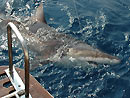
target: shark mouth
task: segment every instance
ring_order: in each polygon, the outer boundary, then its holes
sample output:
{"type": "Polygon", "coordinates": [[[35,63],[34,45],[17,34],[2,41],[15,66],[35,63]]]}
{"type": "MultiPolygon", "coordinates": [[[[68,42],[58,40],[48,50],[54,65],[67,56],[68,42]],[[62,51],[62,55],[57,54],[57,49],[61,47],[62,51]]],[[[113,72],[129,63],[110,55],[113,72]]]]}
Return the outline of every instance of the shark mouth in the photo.
{"type": "Polygon", "coordinates": [[[102,58],[98,57],[100,58],[88,57],[80,57],[76,58],[70,57],[69,60],[71,60],[73,62],[76,60],[85,61],[90,63],[94,63],[105,64],[111,64],[111,65],[120,63],[120,60],[116,59],[102,58]]]}

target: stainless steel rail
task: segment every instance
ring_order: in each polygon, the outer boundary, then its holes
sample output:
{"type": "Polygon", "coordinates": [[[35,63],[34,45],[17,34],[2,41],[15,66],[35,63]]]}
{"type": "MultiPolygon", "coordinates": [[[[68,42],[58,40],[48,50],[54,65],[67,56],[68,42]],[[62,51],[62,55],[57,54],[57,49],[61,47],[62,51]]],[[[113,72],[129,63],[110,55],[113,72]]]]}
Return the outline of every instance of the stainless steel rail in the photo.
{"type": "Polygon", "coordinates": [[[22,47],[24,54],[24,58],[25,66],[24,64],[25,70],[25,98],[29,98],[29,58],[28,54],[27,45],[26,46],[25,41],[22,36],[20,32],[16,26],[11,22],[9,22],[7,26],[8,40],[8,48],[9,62],[9,68],[10,76],[13,77],[13,67],[14,69],[13,65],[13,61],[12,46],[12,32],[11,31],[12,29],[19,40],[22,46],[22,47]]]}

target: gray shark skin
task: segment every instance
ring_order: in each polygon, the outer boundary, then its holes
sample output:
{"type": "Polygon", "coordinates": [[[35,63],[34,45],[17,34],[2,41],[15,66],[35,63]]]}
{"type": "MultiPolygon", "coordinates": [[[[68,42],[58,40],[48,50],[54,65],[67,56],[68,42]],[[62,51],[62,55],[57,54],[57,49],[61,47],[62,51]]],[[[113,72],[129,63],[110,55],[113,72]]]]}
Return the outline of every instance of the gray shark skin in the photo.
{"type": "Polygon", "coordinates": [[[17,26],[25,39],[29,48],[29,50],[33,51],[34,54],[36,59],[43,63],[47,63],[51,61],[53,62],[57,62],[58,61],[63,63],[62,61],[66,60],[66,59],[72,62],[79,60],[79,61],[88,62],[92,62],[104,64],[116,64],[120,63],[120,59],[114,56],[112,56],[106,53],[101,52],[100,50],[96,49],[85,43],[72,37],[73,36],[57,32],[56,30],[47,25],[45,20],[43,10],[43,6],[41,5],[37,8],[35,16],[31,17],[30,18],[29,20],[22,22],[18,22],[14,20],[4,20],[1,22],[0,23],[0,29],[4,29],[1,27],[6,27],[7,23],[11,21],[12,22],[17,25],[17,26]]]}

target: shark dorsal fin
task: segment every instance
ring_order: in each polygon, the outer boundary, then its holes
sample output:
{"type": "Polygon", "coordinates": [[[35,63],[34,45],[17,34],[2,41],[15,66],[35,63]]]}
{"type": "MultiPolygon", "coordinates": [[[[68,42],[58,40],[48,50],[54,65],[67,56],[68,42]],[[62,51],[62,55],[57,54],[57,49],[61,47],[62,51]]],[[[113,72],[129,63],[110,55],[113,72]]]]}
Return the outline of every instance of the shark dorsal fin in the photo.
{"type": "Polygon", "coordinates": [[[39,4],[41,5],[36,9],[35,17],[36,21],[43,22],[43,23],[47,23],[44,16],[43,3],[39,4]]]}

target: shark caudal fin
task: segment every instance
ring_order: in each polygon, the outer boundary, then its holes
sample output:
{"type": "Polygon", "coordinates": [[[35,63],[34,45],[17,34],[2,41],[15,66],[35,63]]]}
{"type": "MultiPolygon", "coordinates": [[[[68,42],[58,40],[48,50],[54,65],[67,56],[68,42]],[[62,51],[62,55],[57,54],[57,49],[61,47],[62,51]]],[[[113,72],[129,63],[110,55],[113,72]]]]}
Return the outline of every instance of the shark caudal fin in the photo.
{"type": "Polygon", "coordinates": [[[46,20],[45,19],[43,7],[43,3],[42,2],[36,10],[35,14],[33,18],[36,20],[34,21],[42,22],[46,24],[47,24],[46,20]]]}

